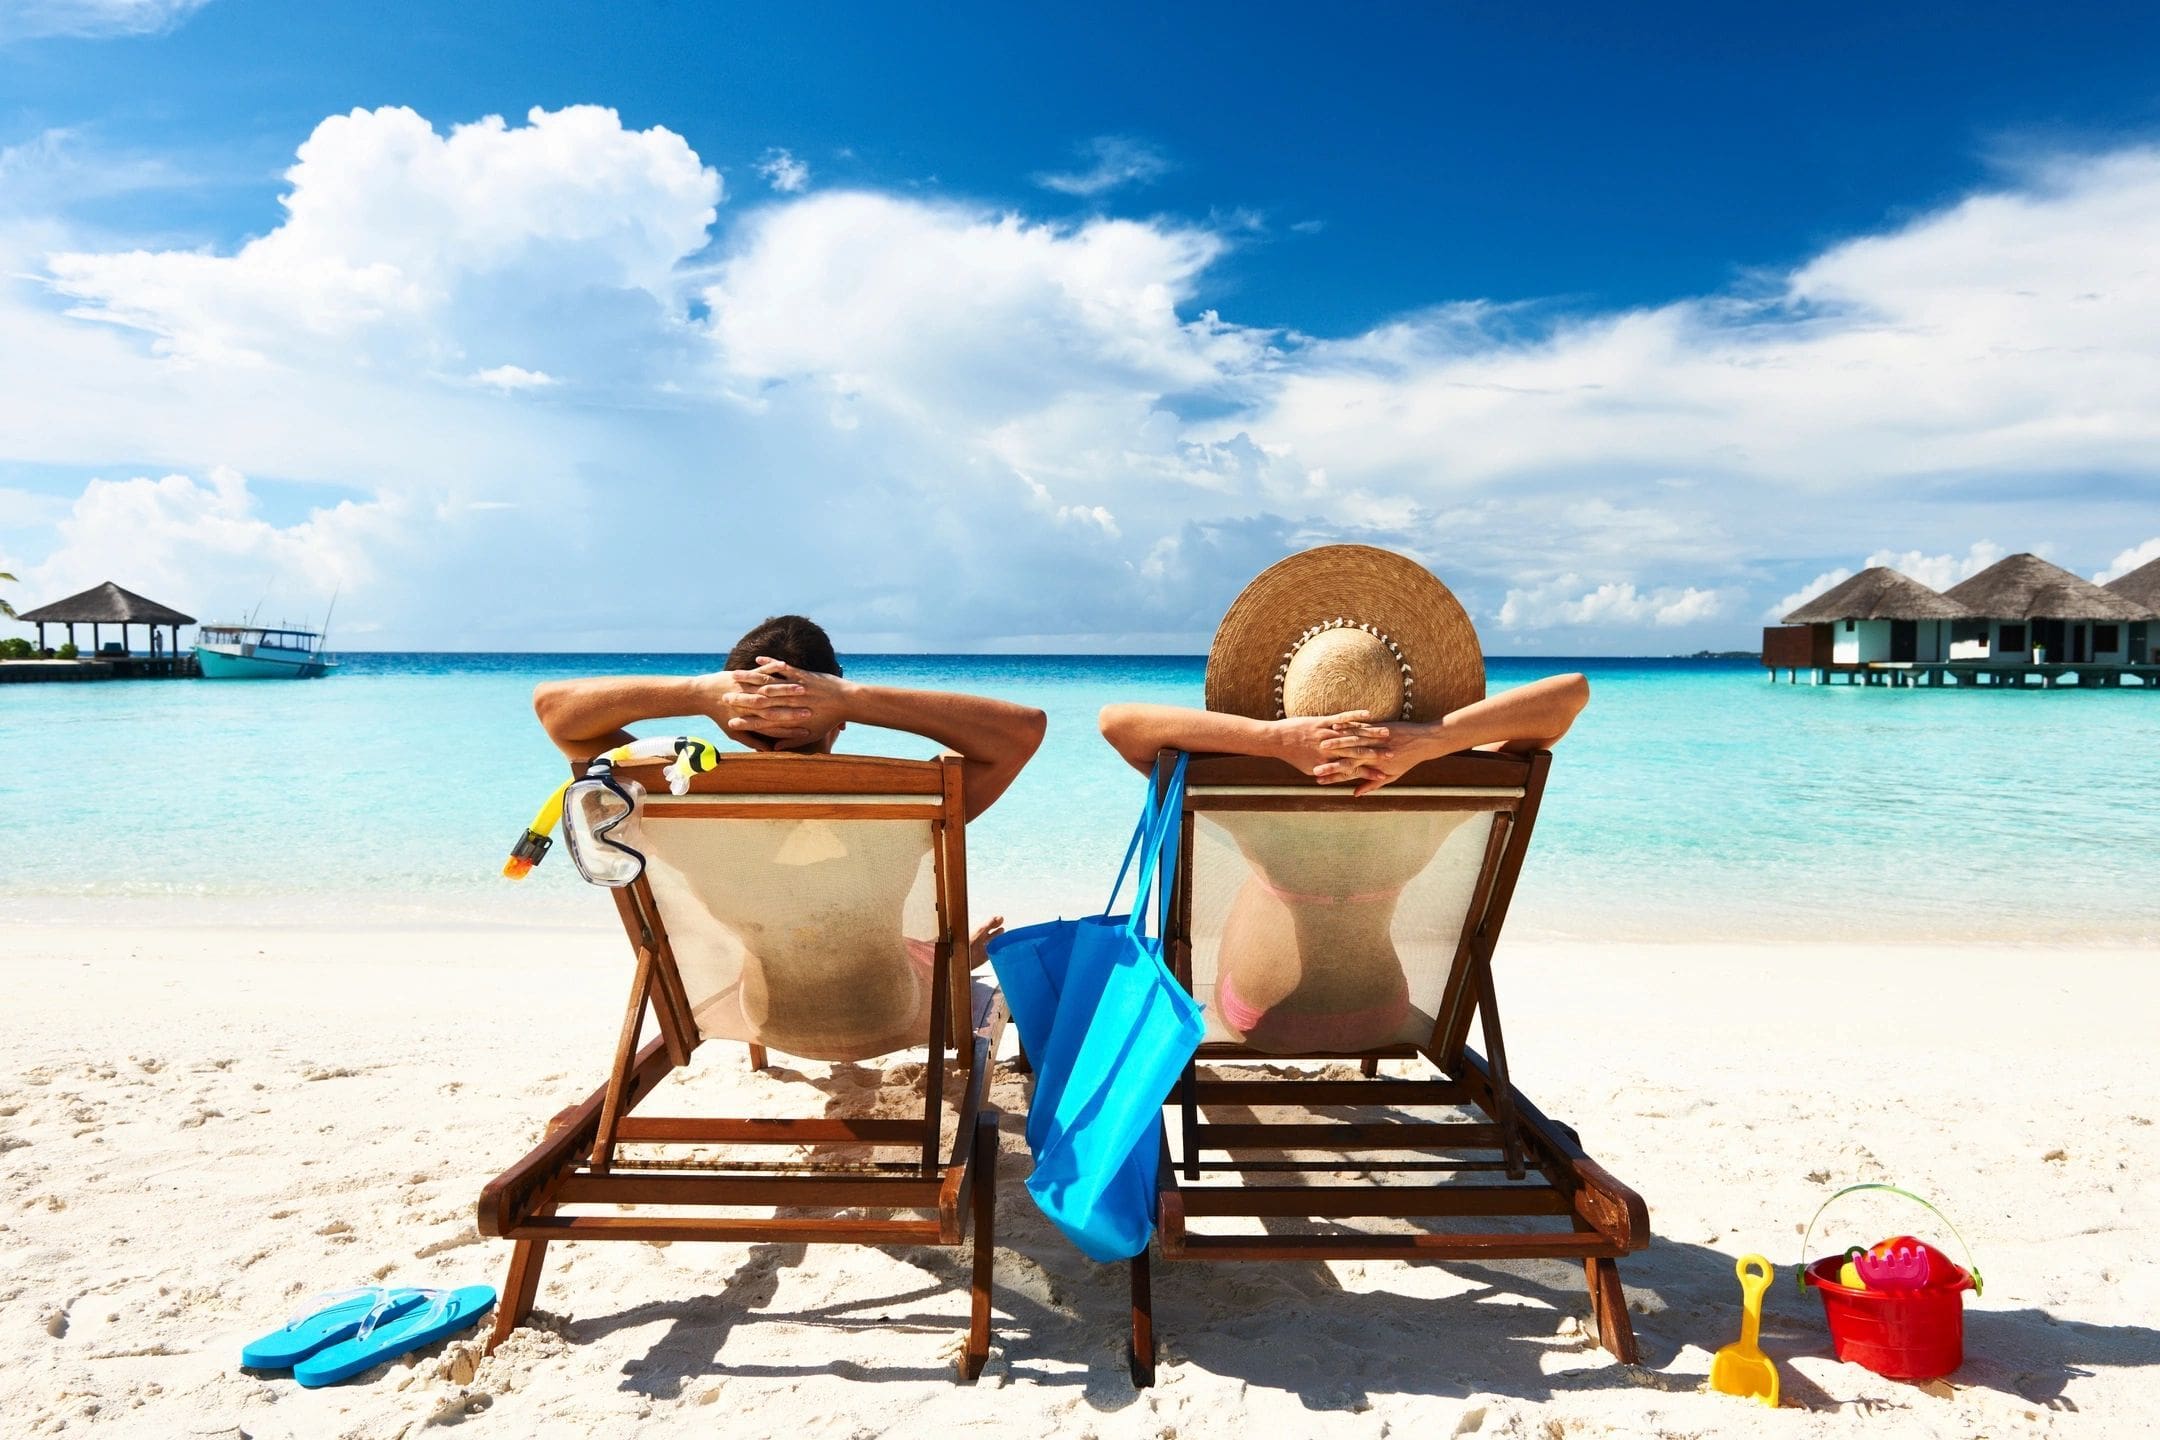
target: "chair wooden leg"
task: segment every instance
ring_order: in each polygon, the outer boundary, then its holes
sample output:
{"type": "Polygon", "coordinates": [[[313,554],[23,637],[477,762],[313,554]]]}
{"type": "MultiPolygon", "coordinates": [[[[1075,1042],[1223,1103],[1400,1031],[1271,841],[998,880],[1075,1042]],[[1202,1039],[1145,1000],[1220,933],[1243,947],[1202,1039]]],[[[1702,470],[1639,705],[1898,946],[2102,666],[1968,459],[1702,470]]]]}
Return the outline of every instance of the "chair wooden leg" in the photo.
{"type": "Polygon", "coordinates": [[[1505,1173],[1509,1179],[1523,1179],[1526,1173],[1512,1086],[1509,1075],[1489,960],[1481,954],[1474,960],[1477,1007],[1483,1025],[1493,1101],[1490,1114],[1500,1133],[1500,1147],[1505,1173]]]}
{"type": "Polygon", "coordinates": [[[1137,1388],[1150,1388],[1155,1381],[1156,1353],[1153,1326],[1150,1254],[1144,1249],[1130,1261],[1131,1305],[1131,1337],[1129,1357],[1133,1382],[1137,1388]]]}
{"type": "Polygon", "coordinates": [[[1616,1261],[1610,1258],[1588,1258],[1584,1262],[1598,1337],[1601,1345],[1624,1364],[1635,1364],[1639,1355],[1616,1261]]]}
{"type": "Polygon", "coordinates": [[[502,1295],[496,1308],[493,1327],[484,1352],[491,1354],[511,1333],[529,1317],[535,1298],[547,1244],[546,1240],[521,1240],[515,1242],[510,1267],[502,1295]]]}
{"type": "Polygon", "coordinates": [[[974,1140],[976,1173],[973,1200],[974,1252],[970,1297],[971,1301],[970,1324],[960,1366],[962,1380],[971,1381],[978,1378],[987,1360],[990,1332],[994,1262],[994,1218],[999,1139],[996,1113],[987,1111],[977,1114],[974,1140]]]}
{"type": "Polygon", "coordinates": [[[1367,1078],[1374,1078],[1378,1076],[1380,1061],[1378,1057],[1369,1056],[1362,1060],[1360,1069],[1363,1076],[1367,1078]]]}
{"type": "Polygon", "coordinates": [[[751,1043],[748,1047],[750,1068],[754,1071],[761,1072],[766,1071],[768,1064],[768,1056],[766,1046],[751,1043]]]}

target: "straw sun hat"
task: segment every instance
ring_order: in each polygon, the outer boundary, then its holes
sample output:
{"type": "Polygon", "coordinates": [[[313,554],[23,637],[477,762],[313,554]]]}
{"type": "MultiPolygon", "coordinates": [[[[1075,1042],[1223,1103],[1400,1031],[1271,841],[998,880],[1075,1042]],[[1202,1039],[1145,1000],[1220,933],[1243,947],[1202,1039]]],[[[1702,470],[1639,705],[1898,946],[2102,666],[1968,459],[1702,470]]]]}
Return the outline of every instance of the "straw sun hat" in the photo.
{"type": "Polygon", "coordinates": [[[1481,648],[1468,614],[1445,585],[1419,563],[1389,551],[1359,544],[1314,548],[1279,561],[1250,582],[1228,609],[1212,641],[1205,677],[1206,708],[1265,720],[1369,710],[1374,720],[1432,721],[1484,697],[1485,681],[1481,648]]]}

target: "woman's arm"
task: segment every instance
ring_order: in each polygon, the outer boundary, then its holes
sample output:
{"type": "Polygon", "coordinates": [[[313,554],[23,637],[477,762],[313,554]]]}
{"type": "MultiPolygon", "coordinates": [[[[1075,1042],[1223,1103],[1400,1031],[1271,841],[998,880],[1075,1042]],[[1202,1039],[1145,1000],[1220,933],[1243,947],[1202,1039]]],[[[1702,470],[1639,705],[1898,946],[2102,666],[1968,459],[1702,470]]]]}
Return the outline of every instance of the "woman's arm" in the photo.
{"type": "Polygon", "coordinates": [[[1379,746],[1335,762],[1315,774],[1326,782],[1353,783],[1361,796],[1391,783],[1417,763],[1470,749],[1489,749],[1520,753],[1549,748],[1563,738],[1589,701],[1589,686],[1585,676],[1574,673],[1543,678],[1454,711],[1436,722],[1391,722],[1366,727],[1366,734],[1379,738],[1379,746]]]}
{"type": "Polygon", "coordinates": [[[1428,758],[1474,748],[1488,748],[1520,753],[1549,748],[1563,738],[1589,701],[1590,691],[1586,677],[1577,672],[1543,678],[1466,706],[1429,725],[1398,728],[1423,731],[1428,758]]]}

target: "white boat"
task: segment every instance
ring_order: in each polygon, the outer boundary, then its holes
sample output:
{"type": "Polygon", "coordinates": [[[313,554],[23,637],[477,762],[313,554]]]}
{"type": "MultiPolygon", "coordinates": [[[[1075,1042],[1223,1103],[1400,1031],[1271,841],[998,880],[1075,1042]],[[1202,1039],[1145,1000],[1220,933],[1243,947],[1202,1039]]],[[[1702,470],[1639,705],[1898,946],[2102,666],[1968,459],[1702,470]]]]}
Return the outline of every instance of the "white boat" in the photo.
{"type": "Polygon", "coordinates": [[[193,652],[203,678],[226,679],[315,678],[335,670],[337,661],[321,653],[321,634],[305,630],[247,625],[202,625],[193,652]]]}

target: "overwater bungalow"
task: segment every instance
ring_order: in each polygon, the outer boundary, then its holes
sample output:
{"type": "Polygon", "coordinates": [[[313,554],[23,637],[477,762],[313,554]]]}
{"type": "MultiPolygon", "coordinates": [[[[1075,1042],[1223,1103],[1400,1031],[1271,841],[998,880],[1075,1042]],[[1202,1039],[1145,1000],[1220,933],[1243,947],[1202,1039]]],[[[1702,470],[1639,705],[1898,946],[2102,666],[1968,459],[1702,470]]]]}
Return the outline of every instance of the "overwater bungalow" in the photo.
{"type": "Polygon", "coordinates": [[[1976,661],[1991,666],[2064,665],[2120,666],[2128,663],[2129,626],[2148,618],[2148,610],[2036,555],[2021,553],[2007,557],[1945,592],[1945,596],[1978,616],[1954,640],[1948,659],[1976,661]]]}
{"type": "Polygon", "coordinates": [[[2146,611],[2146,619],[2128,622],[2128,662],[2134,665],[2160,663],[2160,557],[2106,584],[2102,589],[2146,611]]]}
{"type": "Polygon", "coordinates": [[[1827,669],[1948,660],[1954,633],[1949,627],[1972,620],[1973,613],[1918,581],[1890,567],[1876,566],[1862,571],[1783,616],[1785,628],[1765,630],[1764,664],[1775,668],[1827,669]]]}
{"type": "Polygon", "coordinates": [[[2121,591],[2102,587],[2031,554],[2012,555],[1942,594],[1888,567],[1872,567],[1809,600],[1764,631],[1763,662],[1774,682],[1781,671],[1794,683],[1806,671],[1814,684],[1836,682],[1897,686],[1958,684],[2115,686],[2126,680],[2160,689],[2160,661],[2152,642],[2160,604],[2160,561],[2120,579],[2121,591]]]}

